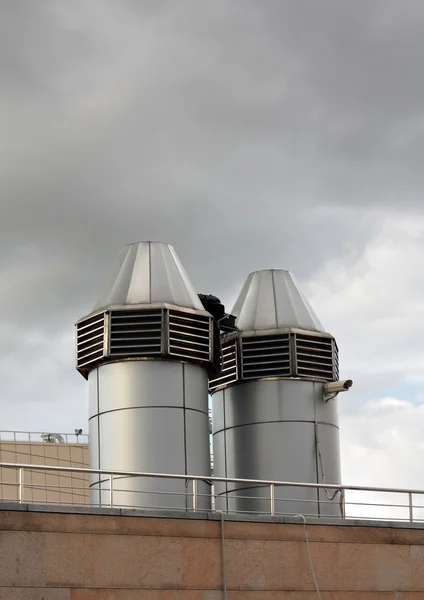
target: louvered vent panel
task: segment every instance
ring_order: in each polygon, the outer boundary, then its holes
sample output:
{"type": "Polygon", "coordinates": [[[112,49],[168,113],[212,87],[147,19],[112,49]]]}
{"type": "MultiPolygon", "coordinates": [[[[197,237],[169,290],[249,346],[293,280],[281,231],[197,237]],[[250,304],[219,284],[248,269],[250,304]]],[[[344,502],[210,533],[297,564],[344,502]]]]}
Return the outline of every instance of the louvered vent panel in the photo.
{"type": "Polygon", "coordinates": [[[267,336],[242,339],[242,379],[255,379],[267,377],[285,377],[291,375],[289,334],[284,334],[279,336],[267,336]]]}
{"type": "Polygon", "coordinates": [[[334,379],[333,360],[333,342],[332,338],[327,338],[295,334],[295,341],[297,368],[297,374],[299,377],[312,378],[320,378],[330,382],[334,379]]]}
{"type": "Polygon", "coordinates": [[[335,381],[339,380],[339,365],[338,348],[335,340],[333,340],[333,350],[334,370],[334,379],[335,381]]]}
{"type": "Polygon", "coordinates": [[[220,376],[214,379],[210,380],[210,384],[209,388],[211,393],[216,390],[220,386],[230,384],[236,382],[238,377],[237,352],[236,340],[230,341],[222,344],[222,370],[220,376]]]}
{"type": "Polygon", "coordinates": [[[205,362],[210,361],[212,356],[211,331],[212,322],[210,317],[170,310],[168,316],[169,333],[168,336],[169,354],[175,356],[205,362]]]}
{"type": "Polygon", "coordinates": [[[157,310],[129,311],[111,311],[110,342],[110,356],[145,356],[161,354],[162,348],[163,310],[157,310]]]}
{"type": "Polygon", "coordinates": [[[105,319],[104,312],[77,324],[77,368],[81,369],[96,362],[103,357],[104,351],[105,319]]]}

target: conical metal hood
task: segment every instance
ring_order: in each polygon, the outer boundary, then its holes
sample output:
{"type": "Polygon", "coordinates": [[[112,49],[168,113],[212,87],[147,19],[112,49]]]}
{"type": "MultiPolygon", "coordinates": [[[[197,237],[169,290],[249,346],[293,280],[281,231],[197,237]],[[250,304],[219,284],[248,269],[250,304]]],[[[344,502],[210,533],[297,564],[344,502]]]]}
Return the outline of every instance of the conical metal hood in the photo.
{"type": "Polygon", "coordinates": [[[293,276],[289,271],[280,269],[272,269],[253,272],[248,277],[231,313],[237,317],[236,323],[239,330],[244,331],[251,331],[273,329],[294,328],[320,332],[325,332],[323,327],[312,308],[302,294],[293,276]]]}
{"type": "Polygon", "coordinates": [[[133,243],[125,247],[118,260],[114,271],[106,288],[94,307],[92,312],[114,306],[128,306],[148,304],[170,304],[190,309],[205,310],[172,246],[161,242],[148,241],[133,243]]]}
{"type": "Polygon", "coordinates": [[[213,317],[204,307],[192,285],[172,246],[161,242],[139,242],[128,245],[121,254],[107,286],[90,314],[79,320],[76,325],[77,349],[77,368],[84,377],[88,377],[89,371],[111,361],[154,359],[190,362],[202,366],[215,375],[220,369],[220,346],[215,344],[213,317]]]}

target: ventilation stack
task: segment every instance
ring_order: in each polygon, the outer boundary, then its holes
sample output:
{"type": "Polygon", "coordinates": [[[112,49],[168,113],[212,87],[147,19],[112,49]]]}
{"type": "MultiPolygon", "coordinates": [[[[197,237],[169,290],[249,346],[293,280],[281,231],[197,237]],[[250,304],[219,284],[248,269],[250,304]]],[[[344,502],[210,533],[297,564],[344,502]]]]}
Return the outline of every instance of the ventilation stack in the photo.
{"type": "MultiPolygon", "coordinates": [[[[223,369],[220,377],[210,380],[210,392],[213,396],[213,435],[214,475],[218,477],[295,482],[341,484],[337,394],[326,395],[326,383],[338,380],[338,351],[336,341],[325,331],[306,300],[301,294],[290,272],[283,270],[264,270],[250,274],[232,311],[236,318],[237,332],[222,335],[222,353],[223,369]]],[[[339,515],[340,493],[329,490],[275,486],[275,514],[339,515]]],[[[269,485],[217,484],[217,509],[247,512],[269,512],[271,503],[269,485]]]]}
{"type": "MultiPolygon", "coordinates": [[[[77,369],[89,382],[89,435],[90,468],[95,469],[138,472],[210,476],[208,401],[208,377],[214,372],[213,319],[205,310],[172,247],[161,242],[141,242],[128,245],[123,251],[108,286],[91,313],[77,323],[77,369]]],[[[115,476],[113,482],[113,504],[122,507],[147,507],[181,509],[192,508],[191,484],[185,480],[115,476]]],[[[91,479],[91,500],[93,504],[109,506],[110,502],[110,484],[108,478],[96,476],[91,479]]],[[[198,509],[210,509],[210,486],[198,482],[198,509]]]]}

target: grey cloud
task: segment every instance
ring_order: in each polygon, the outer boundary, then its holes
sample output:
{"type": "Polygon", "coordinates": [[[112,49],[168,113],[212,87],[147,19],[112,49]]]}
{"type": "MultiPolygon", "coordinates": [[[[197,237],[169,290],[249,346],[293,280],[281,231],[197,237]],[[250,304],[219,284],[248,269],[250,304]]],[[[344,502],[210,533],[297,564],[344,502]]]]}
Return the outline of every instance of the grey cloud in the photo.
{"type": "MultiPolygon", "coordinates": [[[[0,68],[4,84],[0,94],[0,122],[8,137],[0,151],[0,269],[5,287],[0,303],[17,345],[24,349],[27,332],[72,332],[72,323],[91,308],[122,246],[136,239],[162,239],[174,245],[198,291],[216,293],[231,302],[249,271],[259,268],[284,266],[305,280],[336,252],[349,262],[377,230],[382,213],[399,210],[399,196],[408,210],[421,212],[424,86],[420,77],[423,46],[424,8],[420,2],[377,1],[341,2],[336,0],[257,3],[249,0],[198,2],[74,1],[48,0],[37,2],[3,3],[0,21],[0,68]]],[[[44,376],[31,374],[34,401],[45,388],[44,376]]],[[[56,352],[42,343],[35,362],[56,352]]],[[[17,383],[5,372],[3,389],[12,389],[17,383]]],[[[69,378],[74,365],[65,363],[57,370],[69,378]]],[[[57,392],[46,391],[44,396],[57,399],[57,392]]]]}

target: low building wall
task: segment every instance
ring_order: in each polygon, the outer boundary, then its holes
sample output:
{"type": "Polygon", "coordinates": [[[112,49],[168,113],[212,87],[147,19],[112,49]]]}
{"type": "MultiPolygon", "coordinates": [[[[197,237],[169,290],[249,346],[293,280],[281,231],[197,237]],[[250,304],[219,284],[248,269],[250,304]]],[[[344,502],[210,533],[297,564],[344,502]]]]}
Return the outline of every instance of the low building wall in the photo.
{"type": "MultiPolygon", "coordinates": [[[[224,600],[221,525],[218,515],[197,514],[182,518],[156,517],[137,511],[74,509],[72,513],[59,508],[9,505],[0,509],[0,600],[224,600]]],[[[353,523],[326,524],[308,524],[310,547],[317,579],[323,600],[420,600],[424,598],[424,529],[416,525],[353,523]]],[[[253,521],[233,521],[229,518],[224,522],[227,596],[228,600],[316,600],[305,540],[305,527],[288,519],[253,521]]]]}
{"type": "MultiPolygon", "coordinates": [[[[86,505],[90,504],[89,495],[89,476],[83,473],[73,472],[56,472],[25,469],[23,473],[24,477],[23,498],[25,502],[57,504],[86,505]]],[[[76,443],[55,443],[8,441],[0,441],[0,462],[14,464],[25,464],[80,468],[89,468],[88,461],[88,444],[76,443]]],[[[0,467],[0,502],[10,502],[17,501],[19,497],[19,474],[17,469],[0,467]]]]}

